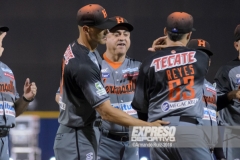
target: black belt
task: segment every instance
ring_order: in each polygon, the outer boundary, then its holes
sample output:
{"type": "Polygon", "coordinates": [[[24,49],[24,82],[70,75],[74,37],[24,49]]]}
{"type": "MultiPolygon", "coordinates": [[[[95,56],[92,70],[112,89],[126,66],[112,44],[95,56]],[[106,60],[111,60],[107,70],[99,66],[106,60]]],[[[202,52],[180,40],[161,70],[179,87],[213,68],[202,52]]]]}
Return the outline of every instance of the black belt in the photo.
{"type": "Polygon", "coordinates": [[[197,119],[190,117],[181,116],[179,121],[186,122],[194,124],[198,124],[198,123],[197,119]]]}
{"type": "Polygon", "coordinates": [[[129,141],[129,135],[127,134],[120,135],[111,133],[110,131],[107,136],[109,138],[116,141],[120,141],[124,142],[129,141]]]}
{"type": "Polygon", "coordinates": [[[0,127],[0,137],[6,137],[9,133],[10,128],[4,127],[0,127]]]}
{"type": "MultiPolygon", "coordinates": [[[[179,121],[184,122],[186,122],[194,124],[198,124],[198,123],[197,119],[191,117],[181,116],[180,117],[179,121]]],[[[162,120],[161,118],[160,120],[162,120]]]]}

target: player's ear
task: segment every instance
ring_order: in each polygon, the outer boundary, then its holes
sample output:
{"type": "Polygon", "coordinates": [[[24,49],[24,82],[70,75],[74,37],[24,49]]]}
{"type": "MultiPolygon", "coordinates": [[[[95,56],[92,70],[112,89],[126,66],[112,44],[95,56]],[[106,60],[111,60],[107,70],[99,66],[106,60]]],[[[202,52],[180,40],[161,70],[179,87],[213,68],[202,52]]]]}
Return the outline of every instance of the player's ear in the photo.
{"type": "Polygon", "coordinates": [[[164,34],[166,37],[167,33],[167,30],[165,26],[164,30],[164,34]]]}
{"type": "Polygon", "coordinates": [[[89,27],[87,26],[83,26],[82,29],[84,33],[88,34],[89,32],[89,27]]]}
{"type": "Polygon", "coordinates": [[[187,40],[190,40],[192,32],[189,32],[187,35],[187,40]]]}
{"type": "Polygon", "coordinates": [[[234,45],[235,48],[238,52],[239,50],[238,40],[237,43],[235,40],[234,45]]]}

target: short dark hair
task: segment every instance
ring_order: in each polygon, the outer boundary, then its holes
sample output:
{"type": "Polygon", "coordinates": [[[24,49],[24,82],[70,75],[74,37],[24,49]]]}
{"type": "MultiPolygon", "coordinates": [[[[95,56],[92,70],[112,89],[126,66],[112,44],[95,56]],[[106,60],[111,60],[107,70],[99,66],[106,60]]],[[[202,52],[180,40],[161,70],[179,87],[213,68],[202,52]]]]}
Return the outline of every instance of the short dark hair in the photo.
{"type": "Polygon", "coordinates": [[[175,42],[180,40],[184,37],[182,36],[186,33],[177,33],[169,32],[168,30],[168,35],[170,39],[171,40],[175,42]]]}

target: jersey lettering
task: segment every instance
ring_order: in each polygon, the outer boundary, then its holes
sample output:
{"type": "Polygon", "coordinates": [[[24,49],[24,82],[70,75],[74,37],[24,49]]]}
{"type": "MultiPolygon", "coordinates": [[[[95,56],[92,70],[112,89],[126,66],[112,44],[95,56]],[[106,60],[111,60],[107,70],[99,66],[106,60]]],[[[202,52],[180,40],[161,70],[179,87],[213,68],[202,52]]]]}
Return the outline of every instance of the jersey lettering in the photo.
{"type": "Polygon", "coordinates": [[[0,92],[9,92],[13,94],[15,93],[15,89],[13,83],[14,82],[10,80],[10,83],[0,83],[0,92]]]}
{"type": "Polygon", "coordinates": [[[203,101],[209,103],[214,106],[216,106],[216,95],[211,95],[213,96],[203,96],[203,101]]]}
{"type": "Polygon", "coordinates": [[[187,76],[182,79],[178,79],[174,80],[168,82],[169,92],[169,100],[172,101],[178,101],[182,99],[182,100],[186,100],[191,99],[195,97],[195,91],[192,87],[194,86],[194,76],[187,76]],[[186,90],[184,91],[179,87],[183,85],[186,85],[186,90]]]}
{"type": "Polygon", "coordinates": [[[194,99],[179,101],[180,102],[174,102],[164,101],[166,102],[162,103],[161,108],[163,112],[168,112],[168,111],[177,109],[190,107],[196,105],[196,103],[197,103],[199,99],[198,98],[194,98],[194,99]]]}
{"type": "Polygon", "coordinates": [[[68,64],[70,59],[75,58],[74,53],[73,55],[72,50],[70,46],[71,45],[69,45],[66,50],[64,54],[65,62],[65,64],[68,64]]]}
{"type": "Polygon", "coordinates": [[[194,75],[195,72],[194,71],[193,65],[188,65],[180,67],[167,70],[166,69],[167,78],[169,81],[172,80],[177,79],[191,75],[194,75]]]}
{"type": "Polygon", "coordinates": [[[162,57],[157,58],[153,60],[150,66],[151,67],[153,66],[156,72],[170,68],[181,66],[188,64],[191,64],[197,62],[196,58],[194,57],[196,52],[194,51],[191,51],[187,52],[179,53],[162,57]]]}
{"type": "Polygon", "coordinates": [[[5,72],[4,75],[13,79],[14,79],[14,76],[11,74],[5,72]]]}
{"type": "Polygon", "coordinates": [[[15,117],[15,113],[14,104],[11,102],[4,101],[0,101],[0,115],[5,115],[3,114],[15,117]]]}
{"type": "MultiPolygon", "coordinates": [[[[133,93],[135,91],[136,85],[136,79],[131,79],[133,80],[129,80],[129,83],[125,85],[119,86],[107,85],[106,83],[105,88],[107,92],[107,93],[114,94],[124,94],[133,93]]],[[[105,82],[104,79],[103,81],[105,82]]]]}
{"type": "Polygon", "coordinates": [[[207,84],[205,84],[206,90],[213,93],[214,94],[216,94],[216,89],[214,87],[207,84]]]}
{"type": "Polygon", "coordinates": [[[133,108],[132,109],[131,102],[126,102],[124,103],[112,103],[111,105],[115,108],[119,109],[125,112],[130,115],[138,114],[137,113],[133,108]]]}
{"type": "Polygon", "coordinates": [[[209,109],[205,107],[204,106],[204,111],[203,120],[211,120],[216,122],[216,111],[211,109],[209,109]]]}

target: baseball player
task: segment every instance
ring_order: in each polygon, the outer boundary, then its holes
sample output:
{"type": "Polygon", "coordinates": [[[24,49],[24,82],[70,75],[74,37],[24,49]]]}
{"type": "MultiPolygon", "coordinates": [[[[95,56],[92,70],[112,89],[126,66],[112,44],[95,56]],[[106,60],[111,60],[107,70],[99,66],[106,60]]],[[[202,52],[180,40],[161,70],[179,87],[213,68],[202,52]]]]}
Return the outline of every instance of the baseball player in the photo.
{"type": "MultiPolygon", "coordinates": [[[[8,141],[8,136],[10,128],[12,128],[16,125],[15,121],[15,117],[16,117],[23,113],[26,109],[29,103],[29,102],[33,101],[34,98],[37,92],[37,88],[34,82],[30,83],[30,79],[28,78],[26,79],[23,90],[24,92],[23,96],[20,98],[16,88],[16,84],[14,76],[12,71],[7,65],[2,62],[0,62],[0,76],[1,74],[0,83],[0,116],[0,148],[1,148],[0,153],[0,159],[3,160],[9,160],[8,141]]],[[[2,46],[2,41],[9,29],[8,27],[0,27],[0,57],[2,54],[4,49],[2,46]]]]}
{"type": "MultiPolygon", "coordinates": [[[[216,106],[217,100],[215,87],[209,82],[205,79],[204,81],[203,92],[204,93],[203,98],[203,105],[204,109],[203,120],[203,126],[207,126],[209,127],[203,127],[204,130],[206,135],[206,140],[208,144],[211,151],[213,150],[213,147],[217,145],[218,147],[214,148],[214,154],[218,160],[224,160],[225,158],[222,148],[222,142],[218,140],[219,131],[216,126],[218,126],[218,124],[216,120],[217,119],[216,115],[216,111],[218,111],[227,106],[225,106],[219,105],[221,106],[216,106]]],[[[213,53],[210,48],[210,44],[206,41],[201,39],[193,39],[188,42],[187,47],[200,50],[206,53],[209,57],[209,67],[210,65],[211,61],[210,57],[214,54],[213,53]]],[[[164,48],[168,47],[166,44],[165,39],[166,41],[166,36],[157,39],[153,42],[152,46],[148,50],[152,52],[155,52],[164,48]]]]}
{"type": "Polygon", "coordinates": [[[223,145],[224,153],[226,157],[226,159],[232,160],[233,159],[240,159],[240,145],[239,147],[240,141],[240,127],[239,129],[240,121],[240,110],[239,112],[240,103],[239,98],[240,100],[240,92],[239,88],[240,84],[240,25],[238,25],[235,30],[234,33],[235,39],[234,46],[239,53],[238,57],[232,61],[221,67],[220,68],[216,74],[214,80],[216,84],[217,93],[218,95],[218,99],[217,103],[218,107],[225,108],[219,111],[220,126],[221,125],[226,126],[224,133],[223,145]]]}
{"type": "MultiPolygon", "coordinates": [[[[217,96],[215,87],[209,82],[205,79],[204,81],[203,90],[203,106],[204,110],[203,119],[203,126],[207,126],[202,128],[203,129],[206,135],[206,140],[209,147],[212,152],[218,141],[218,131],[217,126],[218,126],[216,114],[217,110],[217,104],[216,106],[217,100],[217,96]]],[[[210,48],[210,44],[206,41],[202,39],[191,39],[187,45],[187,47],[197,49],[202,51],[206,53],[209,57],[209,67],[211,62],[211,61],[210,57],[214,54],[213,53],[210,48]]],[[[214,150],[214,154],[216,155],[217,159],[220,159],[225,158],[222,152],[216,152],[216,150],[214,150]]]]}
{"type": "Polygon", "coordinates": [[[174,12],[167,17],[167,25],[163,32],[166,36],[165,41],[168,47],[161,50],[151,57],[144,61],[140,69],[134,97],[132,104],[133,108],[139,112],[145,114],[145,118],[150,122],[158,119],[170,121],[170,126],[189,126],[193,127],[191,131],[178,128],[180,132],[176,131],[177,137],[177,141],[174,143],[172,148],[150,148],[150,154],[153,159],[161,159],[168,160],[177,159],[192,160],[213,159],[212,155],[205,141],[203,130],[193,126],[202,125],[202,119],[203,111],[202,102],[203,94],[202,87],[204,83],[204,78],[208,69],[209,57],[201,51],[192,49],[185,47],[191,36],[193,28],[193,20],[192,16],[184,12],[174,12]],[[193,148],[180,148],[185,144],[191,144],[193,148]]]}
{"type": "Polygon", "coordinates": [[[101,6],[97,4],[89,4],[79,9],[77,14],[78,26],[80,34],[78,39],[71,43],[67,48],[64,54],[62,64],[62,76],[60,86],[60,94],[59,98],[60,114],[58,120],[60,124],[55,140],[54,147],[55,156],[57,160],[76,159],[97,159],[97,148],[99,140],[99,132],[98,128],[94,127],[94,122],[96,119],[96,111],[101,115],[102,119],[106,120],[125,126],[132,126],[134,125],[147,126],[167,124],[159,120],[150,123],[134,118],[122,111],[111,106],[108,95],[102,83],[101,76],[101,57],[96,49],[98,44],[104,44],[105,40],[104,38],[108,31],[107,29],[111,29],[116,23],[108,18],[106,10],[101,6]]]}
{"type": "MultiPolygon", "coordinates": [[[[110,98],[111,104],[112,106],[121,110],[134,117],[137,117],[137,112],[132,108],[131,104],[133,97],[137,79],[138,73],[141,63],[133,59],[125,56],[130,46],[130,33],[133,29],[133,27],[124,17],[117,16],[110,18],[110,19],[116,22],[116,26],[114,26],[106,36],[106,51],[103,55],[102,70],[101,69],[103,83],[108,94],[110,98]]],[[[98,155],[100,160],[139,160],[138,148],[133,148],[128,146],[129,139],[128,132],[128,127],[123,126],[107,121],[103,120],[101,126],[99,126],[101,133],[100,143],[98,155]]]]}

